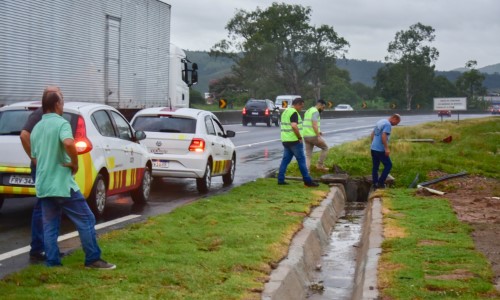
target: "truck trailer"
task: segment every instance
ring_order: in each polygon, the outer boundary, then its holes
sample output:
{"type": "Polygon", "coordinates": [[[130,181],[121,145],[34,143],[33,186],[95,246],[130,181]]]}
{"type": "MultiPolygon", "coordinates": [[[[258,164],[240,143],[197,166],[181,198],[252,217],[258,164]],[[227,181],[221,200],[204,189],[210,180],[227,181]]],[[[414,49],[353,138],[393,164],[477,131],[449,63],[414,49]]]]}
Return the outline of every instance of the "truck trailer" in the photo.
{"type": "Polygon", "coordinates": [[[158,0],[53,0],[49,1],[29,0],[1,0],[0,8],[0,106],[22,101],[39,101],[44,88],[49,85],[56,85],[62,88],[66,101],[80,101],[107,104],[120,110],[127,116],[142,108],[161,106],[178,107],[189,107],[189,86],[197,82],[197,65],[190,63],[182,49],[170,44],[170,25],[171,5],[158,0]]]}

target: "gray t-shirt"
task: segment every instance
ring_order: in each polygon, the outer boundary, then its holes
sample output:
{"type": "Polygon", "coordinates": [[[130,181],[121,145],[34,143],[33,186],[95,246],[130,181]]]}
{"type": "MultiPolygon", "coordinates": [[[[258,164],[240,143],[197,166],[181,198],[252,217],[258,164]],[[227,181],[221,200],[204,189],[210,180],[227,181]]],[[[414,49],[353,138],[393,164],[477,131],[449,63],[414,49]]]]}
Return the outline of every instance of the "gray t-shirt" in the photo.
{"type": "Polygon", "coordinates": [[[42,119],[43,111],[42,107],[41,107],[37,109],[28,117],[28,118],[22,130],[26,130],[27,132],[31,133],[35,125],[42,119]]]}

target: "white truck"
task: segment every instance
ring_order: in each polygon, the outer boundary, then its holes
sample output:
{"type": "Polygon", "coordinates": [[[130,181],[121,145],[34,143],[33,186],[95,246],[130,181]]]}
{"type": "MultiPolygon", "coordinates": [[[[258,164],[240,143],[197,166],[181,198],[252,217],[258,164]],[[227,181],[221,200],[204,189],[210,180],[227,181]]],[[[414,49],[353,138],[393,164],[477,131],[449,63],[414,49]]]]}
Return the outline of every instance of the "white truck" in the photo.
{"type": "Polygon", "coordinates": [[[44,88],[49,85],[61,86],[66,101],[80,101],[107,104],[116,108],[129,117],[139,109],[158,106],[189,107],[189,86],[197,82],[197,65],[190,63],[182,49],[170,44],[170,23],[171,5],[158,0],[53,0],[49,1],[31,0],[1,0],[0,8],[0,106],[22,101],[40,100],[44,88]]]}

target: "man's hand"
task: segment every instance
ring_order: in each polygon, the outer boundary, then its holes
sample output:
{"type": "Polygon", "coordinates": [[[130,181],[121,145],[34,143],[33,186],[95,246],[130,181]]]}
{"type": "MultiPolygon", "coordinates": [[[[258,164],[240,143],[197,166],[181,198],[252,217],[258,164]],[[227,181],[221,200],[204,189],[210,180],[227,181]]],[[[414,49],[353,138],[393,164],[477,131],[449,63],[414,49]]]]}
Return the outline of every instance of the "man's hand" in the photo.
{"type": "Polygon", "coordinates": [[[385,151],[385,154],[388,158],[390,154],[390,149],[387,148],[385,151]]]}
{"type": "Polygon", "coordinates": [[[72,175],[75,175],[78,171],[79,168],[78,163],[74,164],[75,163],[67,162],[69,163],[64,163],[63,166],[70,168],[72,171],[72,175]]]}

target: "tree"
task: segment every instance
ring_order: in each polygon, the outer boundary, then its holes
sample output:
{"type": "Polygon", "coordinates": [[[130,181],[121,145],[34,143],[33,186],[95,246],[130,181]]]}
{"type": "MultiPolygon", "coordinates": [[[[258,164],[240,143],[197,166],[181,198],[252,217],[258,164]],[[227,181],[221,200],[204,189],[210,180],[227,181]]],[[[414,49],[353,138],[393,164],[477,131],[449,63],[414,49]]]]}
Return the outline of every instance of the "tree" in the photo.
{"type": "Polygon", "coordinates": [[[468,97],[469,101],[468,102],[470,107],[474,107],[478,106],[477,100],[475,96],[482,95],[486,94],[486,88],[482,84],[486,77],[474,68],[477,66],[477,61],[473,60],[469,60],[465,65],[468,70],[458,77],[456,82],[456,86],[458,90],[460,95],[468,97]]]}
{"type": "Polygon", "coordinates": [[[432,78],[434,75],[434,67],[433,62],[438,59],[439,53],[436,48],[426,45],[435,40],[434,29],[430,26],[426,26],[420,23],[410,26],[409,30],[397,32],[393,41],[389,43],[388,50],[389,55],[385,58],[387,62],[391,62],[398,68],[402,68],[403,77],[398,79],[402,87],[404,87],[404,94],[406,102],[406,106],[407,110],[411,110],[413,98],[421,90],[429,87],[423,85],[428,85],[432,83],[432,78]]]}
{"type": "Polygon", "coordinates": [[[299,94],[319,97],[322,84],[326,81],[327,70],[335,65],[335,57],[345,54],[348,42],[337,34],[332,27],[325,25],[317,27],[309,25],[311,9],[300,5],[291,5],[283,3],[274,3],[265,10],[258,8],[254,11],[250,12],[239,10],[226,26],[229,39],[221,41],[213,46],[210,55],[232,57],[236,63],[233,69],[234,74],[244,86],[248,88],[251,95],[261,96],[260,93],[269,93],[270,90],[278,88],[280,93],[299,94]]]}

